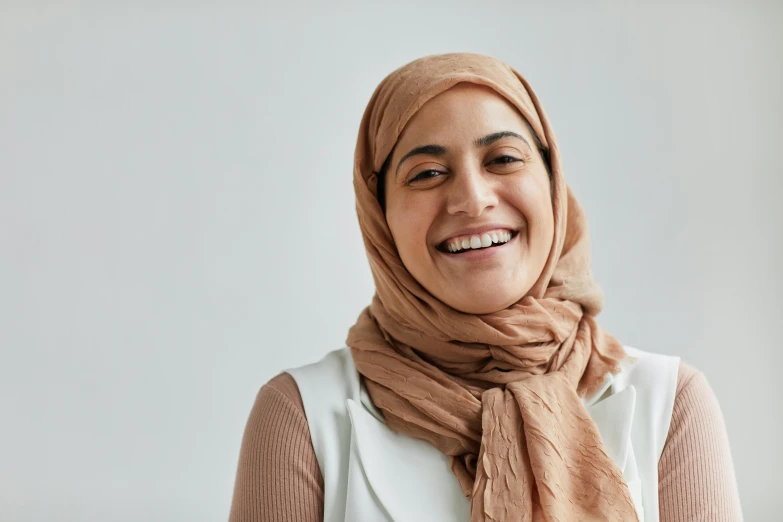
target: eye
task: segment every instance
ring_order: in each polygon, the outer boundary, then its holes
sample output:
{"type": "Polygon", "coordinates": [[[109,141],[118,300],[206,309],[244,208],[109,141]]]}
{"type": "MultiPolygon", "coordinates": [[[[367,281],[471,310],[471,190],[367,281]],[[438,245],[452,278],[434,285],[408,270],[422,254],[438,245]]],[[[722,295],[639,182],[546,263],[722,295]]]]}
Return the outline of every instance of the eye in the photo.
{"type": "Polygon", "coordinates": [[[523,160],[521,160],[512,156],[504,155],[496,158],[491,161],[491,163],[508,164],[523,160]]]}
{"type": "Polygon", "coordinates": [[[422,181],[432,179],[443,173],[433,169],[428,169],[417,174],[417,175],[410,179],[409,184],[417,181],[422,181]]]}

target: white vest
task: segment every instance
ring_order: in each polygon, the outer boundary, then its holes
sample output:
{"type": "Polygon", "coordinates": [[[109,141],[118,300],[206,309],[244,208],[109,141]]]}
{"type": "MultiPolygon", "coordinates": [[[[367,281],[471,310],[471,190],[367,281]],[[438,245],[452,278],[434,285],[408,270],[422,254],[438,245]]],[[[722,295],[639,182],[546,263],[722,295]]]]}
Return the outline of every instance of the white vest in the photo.
{"type": "MultiPolygon", "coordinates": [[[[296,380],[301,395],[315,452],[324,479],[324,522],[360,522],[391,521],[395,522],[470,521],[470,500],[465,498],[446,456],[430,444],[393,431],[386,426],[380,413],[373,405],[354,365],[350,350],[346,347],[329,353],[318,362],[286,371],[296,380]]],[[[657,466],[668,432],[675,395],[679,358],[646,352],[625,346],[628,356],[620,373],[607,376],[601,387],[592,397],[584,398],[583,402],[598,428],[608,454],[622,472],[631,493],[641,522],[659,522],[657,466]]]]}

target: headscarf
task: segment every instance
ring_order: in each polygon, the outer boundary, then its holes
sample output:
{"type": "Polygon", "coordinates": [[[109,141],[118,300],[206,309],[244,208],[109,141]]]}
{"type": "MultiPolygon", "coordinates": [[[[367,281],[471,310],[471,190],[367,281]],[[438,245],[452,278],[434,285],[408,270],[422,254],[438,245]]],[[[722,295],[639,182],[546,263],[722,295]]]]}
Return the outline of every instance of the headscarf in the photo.
{"type": "Polygon", "coordinates": [[[530,85],[515,69],[496,59],[467,52],[422,57],[392,72],[376,87],[362,118],[355,154],[354,183],[358,218],[376,288],[371,302],[348,333],[347,344],[369,395],[390,429],[430,443],[450,458],[451,468],[471,505],[471,522],[498,521],[636,521],[637,516],[623,475],[608,455],[596,426],[580,399],[598,388],[608,373],[617,373],[625,353],[619,341],[601,329],[595,319],[603,305],[603,293],[591,275],[587,221],[563,176],[558,147],[547,117],[530,85]],[[462,81],[487,86],[512,103],[529,124],[550,156],[555,237],[541,275],[528,293],[512,306],[494,313],[478,315],[459,312],[430,294],[407,270],[398,253],[377,196],[378,174],[408,121],[429,100],[462,81]]]}

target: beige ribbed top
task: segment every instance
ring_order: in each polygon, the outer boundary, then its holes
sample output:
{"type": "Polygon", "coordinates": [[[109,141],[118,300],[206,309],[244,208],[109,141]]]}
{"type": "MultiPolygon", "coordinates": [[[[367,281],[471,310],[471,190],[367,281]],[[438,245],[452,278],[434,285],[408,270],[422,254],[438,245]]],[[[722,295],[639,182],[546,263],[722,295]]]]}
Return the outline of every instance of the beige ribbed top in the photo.
{"type": "MultiPolygon", "coordinates": [[[[323,480],[312,444],[303,406],[296,382],[288,373],[281,373],[264,385],[259,392],[249,418],[243,438],[229,522],[321,522],[323,518],[323,480]]],[[[681,362],[670,429],[659,464],[659,490],[660,522],[739,522],[743,521],[731,454],[722,412],[715,396],[704,375],[687,363],[681,362]]]]}

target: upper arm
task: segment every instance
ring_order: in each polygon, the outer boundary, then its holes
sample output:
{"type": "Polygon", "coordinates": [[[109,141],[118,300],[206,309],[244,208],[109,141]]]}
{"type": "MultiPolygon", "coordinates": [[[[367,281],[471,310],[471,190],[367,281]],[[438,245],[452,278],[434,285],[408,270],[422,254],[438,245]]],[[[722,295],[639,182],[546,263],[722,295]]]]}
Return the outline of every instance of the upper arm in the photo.
{"type": "Polygon", "coordinates": [[[230,516],[230,522],[321,522],[323,518],[323,482],[319,466],[315,456],[304,411],[295,381],[290,375],[282,373],[263,386],[257,396],[245,429],[241,446],[230,516]]]}
{"type": "Polygon", "coordinates": [[[728,438],[723,416],[717,399],[704,374],[684,362],[680,366],[680,371],[669,433],[658,465],[659,481],[659,505],[661,522],[742,522],[741,508],[728,438]]]}

